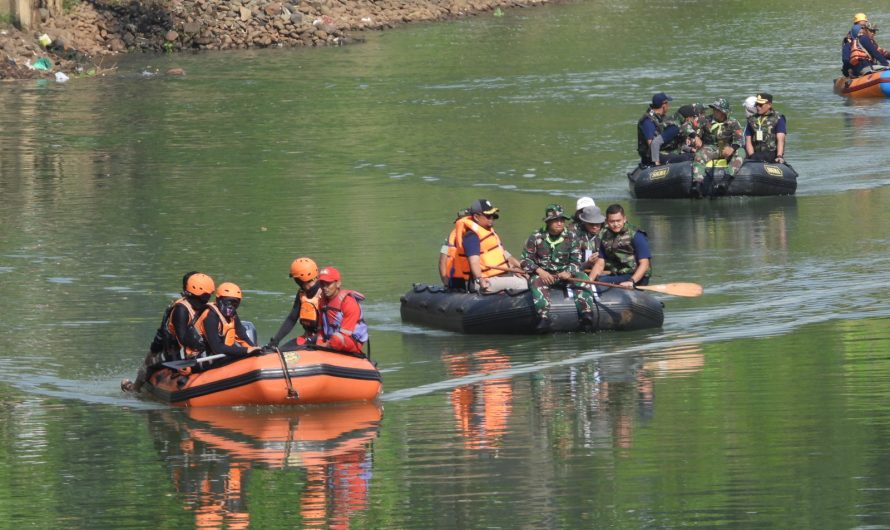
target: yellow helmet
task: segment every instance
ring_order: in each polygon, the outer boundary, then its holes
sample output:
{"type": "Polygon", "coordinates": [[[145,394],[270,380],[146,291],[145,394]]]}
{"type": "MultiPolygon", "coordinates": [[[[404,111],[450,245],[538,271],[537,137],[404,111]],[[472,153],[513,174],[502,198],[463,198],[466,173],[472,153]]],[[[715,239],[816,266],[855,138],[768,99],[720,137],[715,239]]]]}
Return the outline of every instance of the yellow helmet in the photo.
{"type": "Polygon", "coordinates": [[[867,22],[868,20],[867,15],[864,13],[856,13],[853,17],[853,22],[854,24],[858,24],[862,22],[867,22]]]}

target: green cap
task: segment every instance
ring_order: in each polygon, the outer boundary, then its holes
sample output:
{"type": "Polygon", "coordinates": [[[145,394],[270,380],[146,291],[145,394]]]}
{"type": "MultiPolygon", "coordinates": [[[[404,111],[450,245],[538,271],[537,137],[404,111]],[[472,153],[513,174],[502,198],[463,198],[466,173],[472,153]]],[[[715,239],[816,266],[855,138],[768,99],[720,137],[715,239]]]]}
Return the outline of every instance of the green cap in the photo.
{"type": "Polygon", "coordinates": [[[563,208],[561,205],[553,203],[548,205],[545,210],[545,215],[543,219],[546,222],[557,219],[561,218],[566,220],[570,220],[571,218],[563,213],[563,208]]]}

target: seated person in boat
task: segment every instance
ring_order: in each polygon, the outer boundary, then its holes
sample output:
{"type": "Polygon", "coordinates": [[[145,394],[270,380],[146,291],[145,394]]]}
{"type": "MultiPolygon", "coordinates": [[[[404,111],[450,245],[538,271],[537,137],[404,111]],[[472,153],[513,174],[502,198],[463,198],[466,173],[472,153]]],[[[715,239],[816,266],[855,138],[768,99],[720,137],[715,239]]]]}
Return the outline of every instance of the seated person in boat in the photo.
{"type": "Polygon", "coordinates": [[[258,353],[261,349],[251,341],[237,313],[237,309],[242,300],[242,293],[239,286],[230,282],[224,282],[217,288],[215,301],[208,304],[196,321],[195,325],[207,346],[208,354],[224,354],[228,357],[237,358],[258,353]]]}
{"type": "Polygon", "coordinates": [[[204,350],[205,346],[199,334],[193,325],[196,316],[204,310],[215,288],[214,280],[208,275],[192,270],[183,276],[181,296],[170,304],[165,311],[160,325],[150,346],[150,350],[138,372],[135,381],[125,380],[121,382],[121,388],[125,391],[139,392],[147,379],[164,362],[193,356],[204,350]]]}
{"type": "Polygon", "coordinates": [[[677,113],[676,118],[679,129],[677,139],[672,146],[676,155],[672,161],[686,161],[693,160],[694,154],[702,145],[699,114],[695,109],[695,104],[681,106],[677,113]]]}
{"type": "Polygon", "coordinates": [[[874,39],[877,32],[877,26],[868,22],[864,14],[860,13],[854,17],[854,24],[851,30],[844,38],[842,44],[842,73],[847,77],[856,77],[872,73],[877,63],[885,67],[890,66],[890,52],[879,47],[874,39]]]}
{"type": "MultiPolygon", "coordinates": [[[[543,332],[549,330],[550,324],[551,288],[564,286],[573,278],[588,281],[588,276],[581,271],[582,259],[580,242],[574,231],[566,228],[566,222],[571,220],[564,214],[561,206],[557,204],[549,204],[545,210],[544,221],[546,225],[535,231],[528,239],[522,253],[521,266],[529,275],[529,287],[533,296],[534,306],[539,318],[538,331],[543,332]]],[[[576,288],[575,302],[577,311],[585,322],[593,326],[592,313],[594,302],[592,293],[579,284],[576,288]]]]}
{"type": "Polygon", "coordinates": [[[298,321],[305,331],[302,335],[285,343],[280,349],[285,350],[293,350],[296,346],[315,342],[320,326],[321,320],[319,308],[322,294],[321,285],[317,278],[319,274],[317,265],[312,259],[305,257],[296,258],[291,264],[289,276],[294,280],[298,288],[293,304],[292,309],[278,330],[265,347],[270,349],[278,346],[280,341],[290,333],[298,321]]]}
{"type": "Polygon", "coordinates": [[[745,147],[747,155],[747,159],[752,160],[775,163],[784,163],[784,156],[786,132],[786,121],[785,116],[776,112],[772,107],[773,95],[766,93],[761,93],[756,96],[755,104],[757,111],[756,115],[748,117],[745,132],[745,147]]]}
{"type": "Polygon", "coordinates": [[[582,254],[581,258],[582,262],[581,268],[586,273],[590,272],[599,258],[599,252],[601,244],[601,240],[599,234],[602,229],[605,218],[599,208],[594,205],[583,208],[577,215],[578,219],[574,227],[574,230],[579,240],[582,254]]]}
{"type": "Polygon", "coordinates": [[[321,312],[322,336],[315,342],[321,346],[348,353],[362,354],[363,345],[369,340],[369,332],[368,327],[363,318],[363,313],[360,303],[365,297],[356,291],[341,289],[341,276],[337,268],[331,267],[324,267],[319,273],[319,278],[323,295],[321,306],[321,312]]]}
{"type": "Polygon", "coordinates": [[[494,221],[499,217],[497,208],[485,199],[478,199],[466,211],[467,215],[458,218],[445,246],[440,254],[440,274],[446,287],[489,293],[508,289],[523,290],[527,289],[527,279],[510,271],[521,272],[518,260],[509,253],[503,246],[493,227],[494,221]]]}
{"type": "Polygon", "coordinates": [[[684,159],[671,151],[679,140],[679,128],[668,115],[669,103],[673,98],[662,92],[654,95],[648,109],[638,122],[637,130],[638,136],[638,153],[641,158],[640,167],[645,167],[678,161],[684,159]]]}
{"type": "Polygon", "coordinates": [[[744,143],[743,130],[738,121],[729,115],[730,109],[729,105],[725,98],[719,98],[709,105],[712,111],[710,115],[701,126],[702,146],[696,153],[692,166],[692,187],[691,194],[695,197],[701,197],[707,162],[723,159],[727,161],[726,174],[730,176],[734,175],[744,162],[744,150],[740,149],[744,143]]]}
{"type": "Polygon", "coordinates": [[[637,285],[648,285],[652,273],[651,264],[651,254],[646,233],[627,222],[625,212],[622,206],[618,204],[611,204],[606,211],[606,227],[600,233],[602,243],[600,249],[600,257],[591,272],[591,276],[602,282],[619,284],[625,287],[633,287],[637,285]]]}

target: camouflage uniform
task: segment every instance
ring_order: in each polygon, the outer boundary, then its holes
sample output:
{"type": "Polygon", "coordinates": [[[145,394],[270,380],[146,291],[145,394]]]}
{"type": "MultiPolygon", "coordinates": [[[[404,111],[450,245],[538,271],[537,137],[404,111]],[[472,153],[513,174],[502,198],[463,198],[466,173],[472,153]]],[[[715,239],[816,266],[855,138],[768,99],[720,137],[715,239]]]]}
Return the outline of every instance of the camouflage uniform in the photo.
{"type": "MultiPolygon", "coordinates": [[[[549,286],[545,285],[540,277],[533,272],[539,267],[552,274],[568,271],[573,277],[585,280],[590,279],[580,268],[583,263],[581,245],[577,234],[574,230],[567,228],[556,238],[550,236],[545,225],[533,233],[528,239],[521,255],[521,267],[530,274],[529,287],[533,296],[535,310],[543,321],[548,319],[551,304],[550,288],[567,285],[563,279],[549,286]]],[[[577,311],[583,315],[591,313],[595,303],[591,292],[579,284],[573,284],[576,290],[575,302],[577,311]]],[[[551,204],[546,210],[545,221],[561,217],[568,221],[572,220],[563,214],[562,206],[551,204]]]]}
{"type": "Polygon", "coordinates": [[[756,115],[752,116],[747,119],[747,124],[755,134],[752,138],[752,142],[755,152],[775,152],[778,148],[777,137],[775,129],[782,115],[777,113],[773,110],[769,110],[771,111],[764,115],[756,115]],[[762,140],[758,142],[756,135],[756,131],[762,131],[762,140]]]}
{"type": "Polygon", "coordinates": [[[580,247],[582,264],[588,261],[595,260],[599,254],[600,238],[598,233],[594,234],[589,232],[581,221],[579,220],[572,225],[572,229],[578,239],[580,247]]]}
{"type": "Polygon", "coordinates": [[[740,168],[744,161],[744,150],[739,148],[744,144],[743,131],[738,121],[729,116],[729,106],[724,98],[719,98],[710,106],[725,113],[727,118],[722,122],[718,122],[713,115],[708,117],[702,124],[701,129],[703,146],[696,154],[692,166],[692,176],[694,182],[703,182],[705,175],[707,162],[723,158],[722,151],[726,146],[732,146],[735,152],[730,156],[726,171],[726,175],[733,176],[740,168]]]}

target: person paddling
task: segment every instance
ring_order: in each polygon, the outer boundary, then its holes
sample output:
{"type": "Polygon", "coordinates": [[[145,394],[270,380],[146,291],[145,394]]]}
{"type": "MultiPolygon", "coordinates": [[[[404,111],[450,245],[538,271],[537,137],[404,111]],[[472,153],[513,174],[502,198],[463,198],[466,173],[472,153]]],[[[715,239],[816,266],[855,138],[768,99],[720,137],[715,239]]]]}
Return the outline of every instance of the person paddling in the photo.
{"type": "Polygon", "coordinates": [[[183,276],[181,297],[173,301],[165,311],[161,323],[150,346],[150,350],[138,372],[135,381],[126,379],[121,382],[121,389],[130,392],[139,392],[147,380],[162,362],[195,356],[206,347],[193,325],[196,315],[203,311],[215,288],[213,279],[206,274],[191,270],[183,276]]]}

